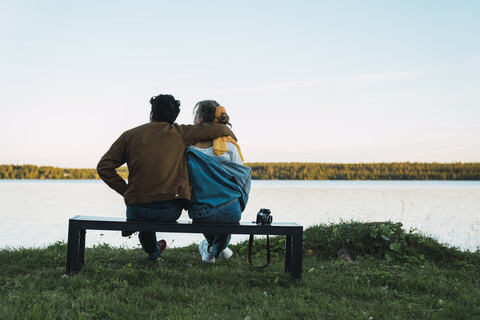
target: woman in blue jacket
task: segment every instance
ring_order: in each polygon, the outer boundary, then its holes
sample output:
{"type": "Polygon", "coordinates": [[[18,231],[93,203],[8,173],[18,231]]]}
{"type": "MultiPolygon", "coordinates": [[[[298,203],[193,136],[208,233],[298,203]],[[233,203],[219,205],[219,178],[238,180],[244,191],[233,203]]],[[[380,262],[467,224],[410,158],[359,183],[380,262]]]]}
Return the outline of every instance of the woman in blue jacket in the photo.
{"type": "MultiPolygon", "coordinates": [[[[240,149],[235,140],[230,137],[223,137],[210,141],[199,142],[187,148],[187,159],[190,183],[192,187],[191,207],[188,211],[191,219],[196,223],[238,223],[247,203],[251,180],[251,172],[250,168],[243,166],[243,159],[240,149]]],[[[205,239],[200,244],[199,249],[203,261],[214,263],[216,259],[220,257],[228,259],[233,253],[228,247],[231,238],[231,234],[204,233],[205,239]]],[[[231,126],[225,109],[213,100],[206,100],[197,103],[194,109],[195,115],[194,123],[211,122],[217,122],[231,126]]]]}

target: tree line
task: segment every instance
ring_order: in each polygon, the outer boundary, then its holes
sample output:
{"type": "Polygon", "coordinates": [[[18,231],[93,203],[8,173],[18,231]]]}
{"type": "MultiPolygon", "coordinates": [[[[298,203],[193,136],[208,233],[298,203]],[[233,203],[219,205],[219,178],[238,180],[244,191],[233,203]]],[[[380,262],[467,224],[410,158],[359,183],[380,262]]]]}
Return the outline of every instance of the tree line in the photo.
{"type": "MultiPolygon", "coordinates": [[[[100,179],[95,169],[80,169],[62,168],[47,166],[23,165],[0,165],[0,179],[100,179]]],[[[128,169],[125,167],[121,167],[116,171],[126,180],[128,176],[128,169]]]]}
{"type": "Polygon", "coordinates": [[[395,162],[391,163],[293,163],[251,163],[247,164],[252,170],[252,176],[255,179],[268,180],[272,179],[285,180],[480,180],[480,163],[428,163],[406,162],[395,162]]]}
{"type": "MultiPolygon", "coordinates": [[[[252,178],[260,180],[480,180],[480,163],[428,163],[406,162],[395,162],[391,163],[275,163],[244,163],[252,169],[252,178]]],[[[0,179],[100,179],[95,169],[74,169],[46,166],[24,165],[0,165],[0,179]]],[[[124,166],[116,170],[124,180],[128,178],[128,168],[124,166]]]]}

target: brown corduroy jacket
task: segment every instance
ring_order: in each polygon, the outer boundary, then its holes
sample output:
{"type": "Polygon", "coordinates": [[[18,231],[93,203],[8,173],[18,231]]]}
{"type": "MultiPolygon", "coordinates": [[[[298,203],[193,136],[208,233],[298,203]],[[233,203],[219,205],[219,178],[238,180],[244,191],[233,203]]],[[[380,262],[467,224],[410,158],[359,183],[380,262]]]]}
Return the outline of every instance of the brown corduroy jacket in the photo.
{"type": "Polygon", "coordinates": [[[235,137],[229,128],[222,124],[212,123],[203,123],[196,125],[186,125],[170,124],[166,122],[151,122],[124,132],[113,144],[97,165],[97,171],[102,180],[109,186],[124,197],[126,203],[152,203],[179,199],[190,200],[191,190],[189,183],[185,152],[186,146],[201,141],[211,140],[220,136],[230,136],[235,137]],[[115,169],[119,167],[126,162],[129,172],[128,183],[118,175],[115,169]]]}

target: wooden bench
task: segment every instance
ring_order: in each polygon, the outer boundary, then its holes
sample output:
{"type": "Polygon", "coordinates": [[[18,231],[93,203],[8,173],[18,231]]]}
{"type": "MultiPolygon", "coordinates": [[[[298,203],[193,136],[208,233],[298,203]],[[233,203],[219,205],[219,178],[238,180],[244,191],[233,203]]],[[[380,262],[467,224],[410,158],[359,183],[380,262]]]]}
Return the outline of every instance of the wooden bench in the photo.
{"type": "Polygon", "coordinates": [[[292,279],[301,279],[302,275],[303,231],[303,226],[293,223],[273,223],[270,225],[261,225],[253,223],[241,222],[237,224],[205,224],[186,222],[135,222],[127,221],[123,218],[84,216],[79,215],[69,219],[68,241],[66,271],[67,274],[73,274],[79,272],[85,261],[85,246],[86,230],[99,230],[159,232],[184,233],[208,233],[243,234],[268,235],[286,235],[285,264],[285,272],[290,272],[292,279]]]}

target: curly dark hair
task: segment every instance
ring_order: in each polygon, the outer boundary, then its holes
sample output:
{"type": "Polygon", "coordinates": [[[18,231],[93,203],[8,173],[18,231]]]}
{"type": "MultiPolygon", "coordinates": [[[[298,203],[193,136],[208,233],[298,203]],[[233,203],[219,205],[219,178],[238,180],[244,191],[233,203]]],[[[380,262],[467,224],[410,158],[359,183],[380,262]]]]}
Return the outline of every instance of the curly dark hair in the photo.
{"type": "Polygon", "coordinates": [[[176,100],[172,95],[164,94],[166,95],[159,95],[155,96],[150,99],[151,109],[151,121],[162,122],[167,122],[173,125],[180,111],[180,101],[176,100]]]}
{"type": "MultiPolygon", "coordinates": [[[[195,117],[195,123],[199,123],[201,119],[204,122],[214,122],[216,109],[221,105],[214,100],[205,100],[198,102],[195,106],[193,110],[195,117]]],[[[229,117],[227,113],[222,113],[219,118],[219,123],[227,125],[231,127],[232,126],[229,122],[229,117]]]]}

